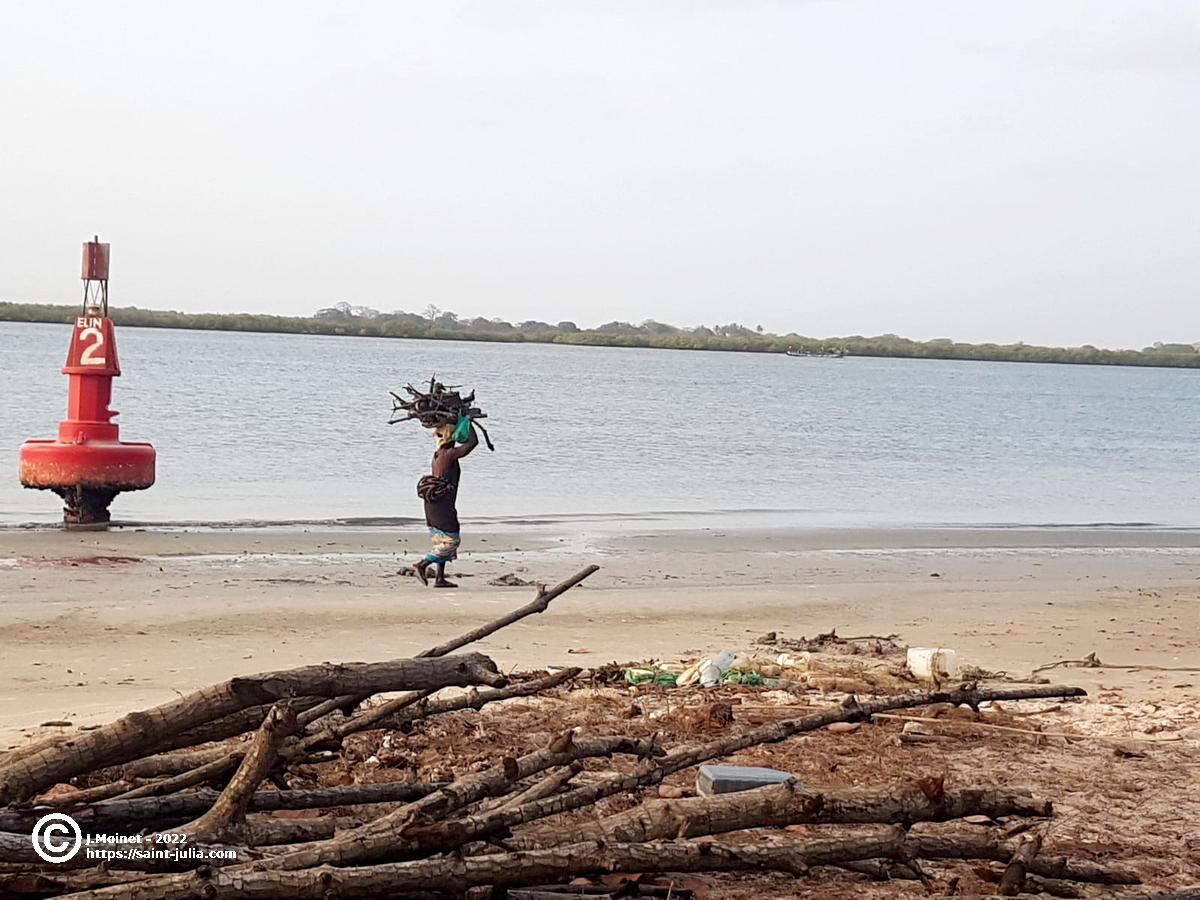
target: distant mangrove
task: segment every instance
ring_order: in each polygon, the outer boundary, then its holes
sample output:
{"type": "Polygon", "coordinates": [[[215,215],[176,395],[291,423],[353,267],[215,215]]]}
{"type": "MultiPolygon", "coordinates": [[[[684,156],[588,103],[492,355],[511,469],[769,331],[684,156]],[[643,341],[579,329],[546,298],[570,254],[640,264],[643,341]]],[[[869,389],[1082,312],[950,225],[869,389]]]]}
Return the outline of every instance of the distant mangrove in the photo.
{"type": "MultiPolygon", "coordinates": [[[[1200,344],[1158,343],[1140,350],[1112,350],[1086,345],[1078,347],[1049,347],[1024,344],[964,343],[944,338],[918,342],[892,334],[869,337],[857,335],[817,339],[794,333],[775,334],[737,323],[707,326],[677,327],[648,319],[638,324],[616,321],[585,329],[570,321],[551,323],[534,320],[512,323],[496,318],[466,318],[430,305],[421,313],[399,311],[387,313],[342,302],[319,310],[311,317],[258,314],[188,313],[130,307],[111,308],[113,321],[126,326],[248,332],[312,334],[418,339],[570,344],[594,346],[781,353],[787,350],[816,354],[840,350],[852,356],[1172,367],[1200,367],[1200,344]]],[[[79,311],[77,306],[0,302],[0,321],[56,323],[71,322],[79,311]]]]}

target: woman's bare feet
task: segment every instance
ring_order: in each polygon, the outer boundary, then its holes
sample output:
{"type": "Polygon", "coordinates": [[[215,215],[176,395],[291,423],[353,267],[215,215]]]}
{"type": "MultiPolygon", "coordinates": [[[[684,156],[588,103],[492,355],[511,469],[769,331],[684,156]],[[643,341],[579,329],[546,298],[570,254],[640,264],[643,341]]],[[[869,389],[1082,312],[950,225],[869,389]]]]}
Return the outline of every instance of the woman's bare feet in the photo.
{"type": "Polygon", "coordinates": [[[426,570],[429,564],[428,560],[421,560],[413,567],[415,576],[420,580],[423,585],[428,586],[428,577],[426,570]]]}
{"type": "Polygon", "coordinates": [[[436,588],[456,588],[457,585],[445,579],[445,575],[446,563],[438,561],[436,575],[436,579],[433,586],[436,588]]]}

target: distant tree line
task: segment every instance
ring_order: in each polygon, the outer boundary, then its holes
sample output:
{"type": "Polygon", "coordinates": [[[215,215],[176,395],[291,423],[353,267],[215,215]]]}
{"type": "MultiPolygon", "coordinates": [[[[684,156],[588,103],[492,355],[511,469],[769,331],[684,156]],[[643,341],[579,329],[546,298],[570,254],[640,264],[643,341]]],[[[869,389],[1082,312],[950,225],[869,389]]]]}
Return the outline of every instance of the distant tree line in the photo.
{"type": "MultiPolygon", "coordinates": [[[[147,327],[207,330],[512,342],[525,342],[724,351],[782,352],[788,349],[818,353],[838,348],[853,356],[1005,361],[1080,364],[1184,367],[1200,367],[1200,343],[1159,343],[1141,350],[1107,350],[1088,345],[1080,347],[1048,347],[1023,344],[968,344],[945,339],[915,341],[892,334],[815,339],[794,333],[778,335],[737,323],[681,328],[648,319],[639,324],[615,321],[587,330],[570,321],[551,323],[534,320],[512,323],[496,318],[466,318],[430,305],[423,313],[398,311],[389,313],[341,302],[306,317],[246,314],[191,313],[124,307],[110,310],[117,324],[147,327]]],[[[78,306],[0,302],[0,321],[70,323],[79,313],[78,306]]]]}

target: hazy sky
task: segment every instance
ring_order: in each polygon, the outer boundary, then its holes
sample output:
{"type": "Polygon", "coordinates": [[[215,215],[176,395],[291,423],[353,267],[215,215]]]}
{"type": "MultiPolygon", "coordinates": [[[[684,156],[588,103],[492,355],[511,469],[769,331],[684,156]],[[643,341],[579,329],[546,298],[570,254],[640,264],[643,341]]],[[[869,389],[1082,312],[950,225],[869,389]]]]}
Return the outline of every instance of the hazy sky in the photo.
{"type": "Polygon", "coordinates": [[[569,2],[53,2],[5,2],[0,27],[0,300],[76,301],[79,243],[95,232],[113,243],[113,303],[201,311],[305,313],[341,300],[387,310],[437,305],[463,314],[595,324],[614,319],[694,324],[732,321],[819,336],[894,332],[921,338],[1141,346],[1155,340],[1200,340],[1200,2],[1074,2],[569,2]]]}

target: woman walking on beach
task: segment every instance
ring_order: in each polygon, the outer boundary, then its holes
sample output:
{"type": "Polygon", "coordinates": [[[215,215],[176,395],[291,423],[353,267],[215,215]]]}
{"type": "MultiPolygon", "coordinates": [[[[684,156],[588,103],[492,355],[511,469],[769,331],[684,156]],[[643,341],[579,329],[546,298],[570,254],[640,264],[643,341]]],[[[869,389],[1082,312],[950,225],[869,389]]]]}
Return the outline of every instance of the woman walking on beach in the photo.
{"type": "Polygon", "coordinates": [[[459,461],[474,450],[480,441],[474,426],[468,418],[465,423],[470,433],[462,445],[456,446],[455,435],[463,424],[461,419],[459,426],[443,425],[433,430],[438,446],[433,456],[431,474],[419,480],[417,491],[424,503],[425,515],[432,541],[432,550],[414,567],[416,576],[423,584],[428,585],[428,566],[436,564],[435,588],[454,588],[458,586],[445,579],[445,565],[457,557],[457,549],[461,541],[460,526],[456,506],[457,494],[461,473],[459,461]]]}

